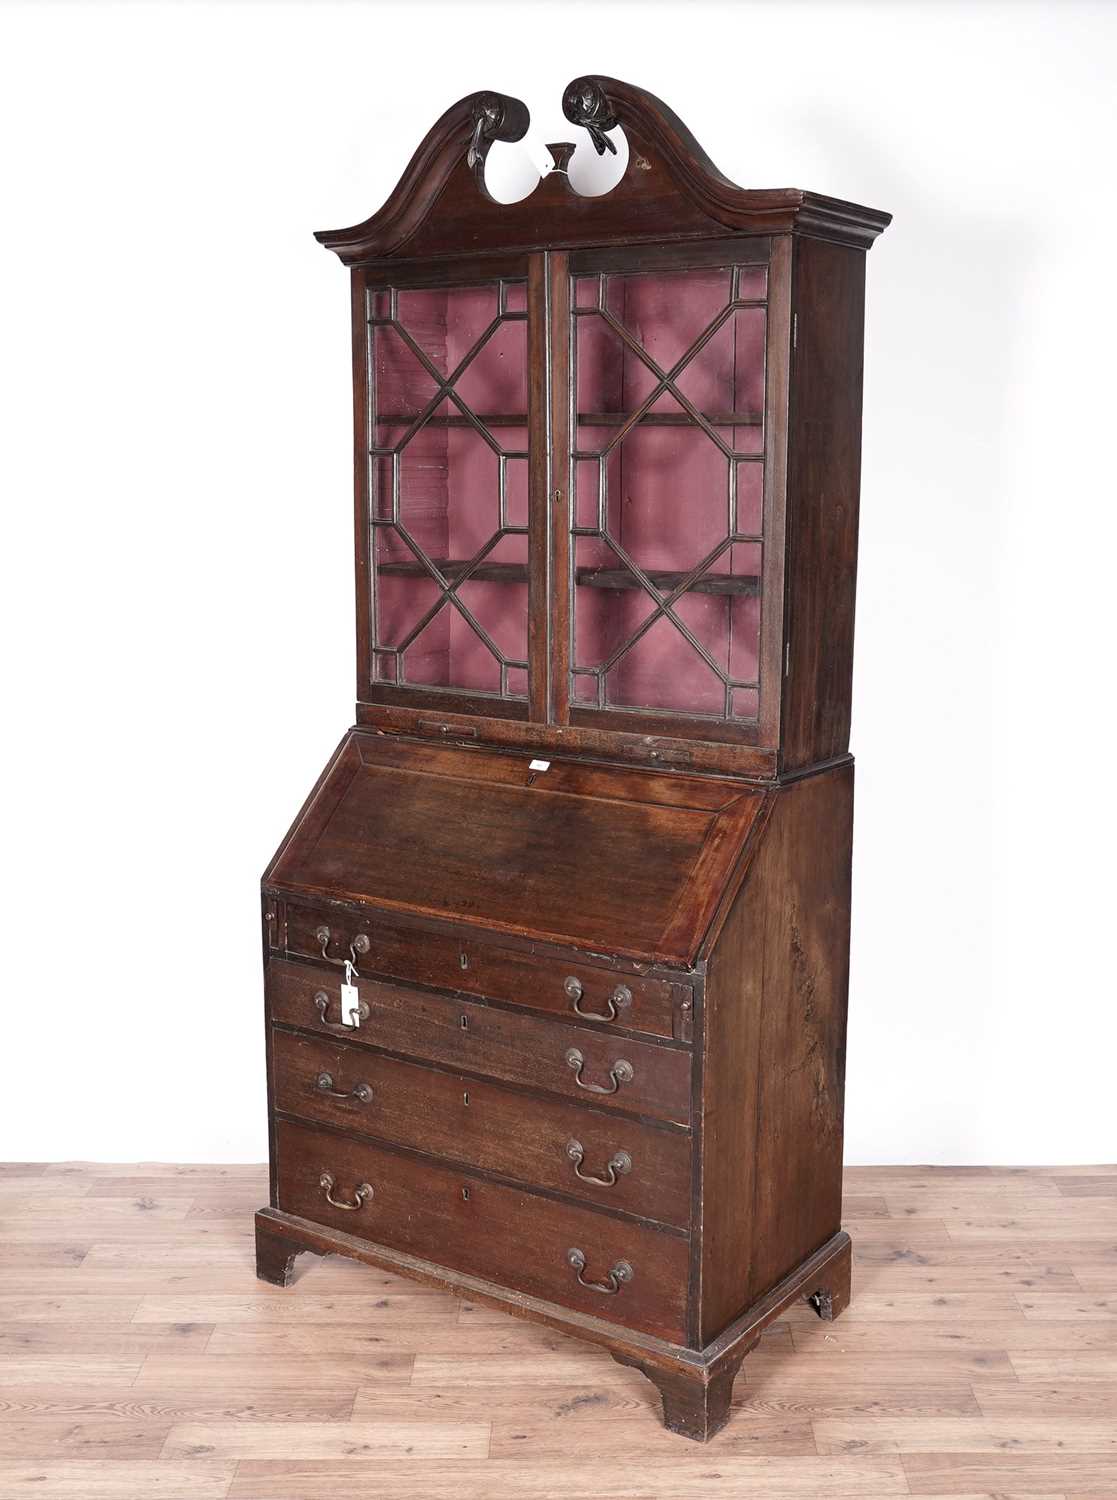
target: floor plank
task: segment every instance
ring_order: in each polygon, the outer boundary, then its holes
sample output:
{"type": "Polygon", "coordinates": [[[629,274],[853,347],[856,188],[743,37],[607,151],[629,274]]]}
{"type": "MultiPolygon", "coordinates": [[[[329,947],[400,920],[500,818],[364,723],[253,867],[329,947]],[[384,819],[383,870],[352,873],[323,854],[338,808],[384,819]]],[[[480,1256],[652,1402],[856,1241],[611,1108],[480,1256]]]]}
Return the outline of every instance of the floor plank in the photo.
{"type": "Polygon", "coordinates": [[[1117,1456],[1069,1453],[1019,1454],[999,1453],[924,1453],[899,1455],[912,1494],[924,1496],[970,1496],[983,1493],[1041,1492],[1112,1497],[1117,1491],[1117,1456]]]}
{"type": "Polygon", "coordinates": [[[1110,1292],[1117,1293],[1117,1264],[1108,1264],[1104,1265],[1076,1265],[1073,1269],[1076,1280],[1083,1291],[1110,1292]]]}
{"type": "Polygon", "coordinates": [[[954,1241],[939,1245],[920,1245],[903,1236],[904,1225],[896,1224],[896,1232],[890,1239],[853,1242],[854,1265],[864,1271],[874,1267],[950,1269],[976,1268],[1036,1268],[1048,1265],[1086,1264],[1100,1266],[1117,1264],[1117,1235],[1104,1236],[1097,1240],[1082,1240],[1054,1245],[1028,1233],[1012,1239],[1007,1233],[1001,1240],[961,1244],[954,1241]]]}
{"type": "MultiPolygon", "coordinates": [[[[750,1388],[739,1382],[732,1397],[735,1412],[776,1419],[853,1418],[863,1414],[877,1416],[982,1416],[982,1410],[969,1383],[888,1390],[879,1384],[853,1385],[820,1380],[813,1384],[800,1380],[794,1386],[750,1388]]],[[[499,1419],[517,1425],[544,1419],[558,1421],[563,1429],[599,1420],[657,1414],[658,1397],[653,1386],[644,1381],[615,1386],[587,1379],[576,1385],[535,1385],[519,1392],[511,1390],[500,1399],[499,1419]]],[[[383,1416],[405,1417],[420,1411],[461,1416],[494,1415],[492,1387],[479,1384],[393,1386],[385,1384],[360,1388],[353,1409],[354,1420],[383,1416]]]]}
{"type": "Polygon", "coordinates": [[[931,1383],[956,1380],[1012,1379],[1017,1374],[1004,1348],[969,1347],[962,1340],[958,1347],[916,1351],[898,1350],[861,1352],[843,1350],[834,1335],[834,1342],[824,1339],[797,1346],[794,1353],[778,1358],[755,1353],[748,1358],[737,1381],[758,1387],[782,1386],[808,1377],[816,1384],[821,1378],[845,1382],[919,1388],[931,1383]]]}
{"type": "Polygon", "coordinates": [[[268,1169],[266,1164],[245,1164],[123,1163],[113,1164],[70,1162],[44,1164],[43,1168],[47,1175],[65,1177],[76,1180],[99,1180],[112,1177],[130,1179],[139,1177],[164,1179],[168,1178],[199,1177],[203,1179],[234,1180],[251,1183],[267,1197],[268,1169]]]}
{"type": "Polygon", "coordinates": [[[99,1394],[106,1390],[127,1389],[134,1384],[142,1368],[141,1360],[115,1360],[108,1358],[67,1358],[61,1354],[56,1358],[24,1358],[7,1356],[0,1361],[0,1389],[24,1385],[63,1385],[75,1391],[99,1394]]]}
{"type": "Polygon", "coordinates": [[[389,1351],[350,1360],[327,1357],[291,1363],[265,1356],[259,1358],[150,1356],[138,1369],[131,1382],[137,1394],[170,1386],[181,1387],[195,1382],[207,1392],[308,1391],[350,1392],[354,1396],[358,1388],[378,1380],[408,1384],[415,1356],[403,1348],[389,1351]]]}
{"type": "Polygon", "coordinates": [[[154,1419],[110,1420],[62,1418],[34,1416],[0,1421],[0,1458],[99,1458],[120,1460],[159,1459],[172,1426],[170,1421],[154,1419]]]}
{"type": "MultiPolygon", "coordinates": [[[[21,1176],[0,1171],[0,1212],[7,1212],[20,1205],[45,1198],[57,1199],[60,1195],[57,1180],[41,1174],[21,1176]]],[[[89,1187],[73,1183],[66,1190],[72,1198],[87,1196],[89,1187]]]]}
{"type": "Polygon", "coordinates": [[[1019,1301],[1025,1316],[1030,1320],[1052,1320],[1065,1321],[1077,1319],[1104,1320],[1117,1320],[1117,1295],[1109,1296],[1086,1293],[1073,1293],[1051,1292],[1042,1296],[1020,1295],[1019,1301]]]}
{"type": "Polygon", "coordinates": [[[360,1493],[363,1489],[396,1500],[493,1500],[494,1496],[531,1500],[633,1500],[709,1500],[710,1495],[739,1496],[754,1494],[769,1500],[819,1500],[852,1500],[909,1493],[902,1465],[897,1457],[848,1458],[733,1455],[717,1457],[718,1440],[678,1459],[655,1458],[639,1463],[609,1464],[605,1456],[584,1458],[571,1455],[536,1461],[529,1456],[447,1464],[377,1464],[364,1479],[360,1463],[241,1462],[228,1500],[336,1500],[339,1493],[360,1493]]]}
{"type": "MultiPolygon", "coordinates": [[[[1117,1242],[1117,1217],[1094,1212],[1089,1216],[1072,1217],[1062,1212],[1072,1200],[1060,1199],[1058,1216],[1037,1215],[1003,1216],[996,1214],[967,1214],[950,1220],[948,1234],[951,1243],[1017,1240],[1033,1237],[1036,1242],[1064,1247],[1060,1253],[1045,1252],[1045,1258],[1053,1261],[1070,1259],[1066,1245],[1094,1245],[1111,1249],[1117,1242]]],[[[895,1231],[895,1220],[876,1221],[882,1232],[895,1231]]],[[[909,1220],[904,1223],[905,1233],[918,1230],[919,1222],[909,1220]]],[[[930,1223],[946,1226],[942,1219],[930,1223]]]]}
{"type": "Polygon", "coordinates": [[[974,1387],[975,1399],[983,1414],[991,1418],[1027,1419],[1066,1416],[1073,1420],[1081,1417],[1099,1420],[1117,1430],[1117,1361],[1113,1361],[1111,1381],[1068,1380],[1061,1383],[1021,1381],[1006,1383],[982,1383],[974,1387]]]}
{"type": "Polygon", "coordinates": [[[267,1459],[280,1455],[286,1460],[324,1459],[349,1460],[408,1457],[437,1459],[485,1457],[491,1429],[488,1422],[388,1421],[378,1422],[235,1422],[212,1424],[181,1424],[171,1428],[163,1454],[169,1458],[199,1458],[267,1459]]]}
{"type": "Polygon", "coordinates": [[[23,1386],[0,1390],[0,1424],[35,1417],[71,1417],[128,1422],[146,1419],[163,1421],[169,1426],[176,1423],[285,1420],[319,1422],[348,1419],[354,1414],[355,1392],[343,1390],[262,1390],[258,1388],[221,1391],[201,1382],[177,1388],[152,1386],[111,1395],[81,1397],[69,1386],[23,1386]]]}
{"type": "Polygon", "coordinates": [[[185,1323],[169,1325],[87,1322],[72,1324],[58,1321],[0,1324],[0,1355],[7,1359],[17,1354],[36,1358],[62,1354],[95,1356],[104,1359],[139,1359],[155,1353],[178,1354],[200,1354],[205,1351],[214,1331],[212,1325],[185,1323]]]}
{"type": "Polygon", "coordinates": [[[995,1194],[955,1193],[952,1188],[920,1194],[885,1194],[884,1201],[890,1218],[918,1224],[923,1218],[948,1220],[973,1214],[976,1208],[1018,1218],[1049,1218],[1055,1214],[1072,1222],[1087,1220],[1111,1221],[1117,1211],[1117,1196],[1100,1194],[1087,1196],[1035,1194],[1020,1190],[995,1194]]]}
{"type": "Polygon", "coordinates": [[[360,1359],[395,1350],[421,1348],[423,1353],[464,1357],[499,1354],[538,1355],[563,1349],[575,1356],[584,1349],[573,1339],[538,1326],[506,1318],[502,1325],[486,1325],[471,1329],[456,1322],[378,1325],[374,1322],[359,1326],[331,1325],[326,1339],[318,1325],[233,1324],[216,1326],[206,1350],[209,1355],[305,1359],[360,1359]]]}
{"type": "Polygon", "coordinates": [[[0,1460],[0,1500],[20,1500],[33,1496],[45,1500],[226,1500],[236,1469],[235,1463],[139,1461],[67,1460],[37,1463],[24,1460],[0,1460]]]}
{"type": "Polygon", "coordinates": [[[27,1244],[0,1244],[0,1273],[17,1272],[28,1268],[57,1267],[76,1267],[84,1261],[90,1249],[89,1244],[61,1243],[53,1244],[40,1240],[27,1244]]]}
{"type": "MultiPolygon", "coordinates": [[[[220,1220],[204,1218],[186,1223],[184,1200],[167,1200],[165,1213],[148,1213],[125,1200],[131,1206],[128,1211],[104,1216],[80,1215],[81,1233],[92,1242],[107,1244],[141,1244],[146,1247],[180,1246],[192,1240],[195,1246],[210,1242],[225,1247],[237,1244],[252,1245],[254,1233],[252,1214],[244,1213],[220,1220]]],[[[78,1216],[68,1212],[49,1217],[44,1211],[35,1216],[22,1217],[10,1210],[6,1214],[0,1207],[0,1244],[23,1245],[72,1237],[78,1216]]]]}
{"type": "MultiPolygon", "coordinates": [[[[0,1199],[0,1218],[5,1222],[17,1215],[22,1219],[80,1224],[83,1236],[88,1235],[99,1225],[113,1226],[120,1220],[180,1219],[185,1217],[191,1200],[154,1195],[105,1197],[93,1202],[77,1194],[71,1186],[65,1196],[45,1191],[15,1196],[9,1193],[0,1199]]],[[[41,1179],[36,1188],[44,1186],[41,1179]]]]}
{"type": "Polygon", "coordinates": [[[962,1324],[945,1319],[941,1324],[926,1319],[910,1322],[856,1322],[853,1306],[835,1323],[797,1323],[790,1329],[796,1349],[805,1350],[824,1343],[845,1352],[895,1353],[898,1347],[911,1354],[921,1350],[993,1349],[1011,1352],[1069,1352],[1081,1349],[1107,1351],[1117,1364],[1117,1331],[1112,1320],[1048,1321],[1022,1319],[1014,1323],[1004,1320],[962,1324]]]}
{"type": "Polygon", "coordinates": [[[85,1198],[93,1205],[98,1199],[128,1196],[163,1198],[224,1198],[255,1210],[267,1197],[266,1173],[259,1178],[223,1175],[217,1168],[205,1175],[200,1169],[188,1173],[123,1176],[117,1175],[93,1175],[86,1182],[85,1198]]]}
{"type": "MultiPolygon", "coordinates": [[[[143,1299],[137,1297],[88,1295],[22,1296],[0,1295],[0,1324],[50,1321],[72,1327],[87,1323],[127,1322],[135,1317],[143,1299]]],[[[172,1317],[150,1320],[165,1323],[179,1321],[172,1317]]]]}
{"type": "MultiPolygon", "coordinates": [[[[882,1293],[858,1287],[855,1317],[858,1323],[930,1321],[940,1324],[949,1321],[974,1322],[1006,1319],[1016,1323],[1024,1317],[1021,1304],[1011,1292],[955,1292],[948,1290],[929,1292],[896,1292],[882,1293]]],[[[817,1325],[817,1315],[804,1304],[787,1315],[793,1329],[800,1323],[817,1325]]]]}
{"type": "Polygon", "coordinates": [[[1067,1353],[1042,1353],[1014,1352],[1010,1357],[1014,1372],[1019,1380],[1030,1382],[1047,1382],[1098,1381],[1110,1383],[1117,1379],[1117,1358],[1109,1351],[1084,1350],[1067,1353]]]}
{"type": "MultiPolygon", "coordinates": [[[[630,1462],[641,1467],[651,1457],[679,1456],[675,1437],[658,1422],[657,1403],[653,1398],[630,1416],[589,1417],[559,1422],[547,1411],[521,1415],[520,1420],[509,1420],[503,1411],[493,1423],[489,1457],[496,1459],[520,1457],[529,1462],[562,1458],[570,1453],[572,1444],[591,1445],[612,1463],[630,1462]]],[[[813,1459],[819,1455],[810,1419],[741,1411],[717,1438],[717,1460],[726,1454],[762,1453],[767,1456],[805,1456],[813,1459]]]]}
{"type": "MultiPolygon", "coordinates": [[[[998,1291],[1021,1292],[1056,1290],[1075,1292],[1086,1287],[1079,1270],[1066,1265],[1040,1266],[1029,1264],[1014,1266],[992,1265],[939,1267],[927,1268],[903,1262],[875,1264],[858,1261],[858,1285],[862,1293],[912,1292],[965,1293],[998,1291]]],[[[1105,1267],[1095,1274],[1117,1276],[1117,1267],[1105,1267]]]]}
{"type": "Polygon", "coordinates": [[[1109,1175],[1083,1176],[1057,1176],[1053,1180],[1061,1195],[1069,1197],[1117,1197],[1117,1167],[1109,1175]]]}
{"type": "Polygon", "coordinates": [[[1117,1428],[1089,1418],[1030,1414],[1026,1417],[998,1418],[989,1417],[933,1419],[922,1417],[890,1418],[871,1416],[850,1420],[817,1419],[812,1425],[820,1454],[863,1453],[935,1453],[942,1454],[1009,1453],[1117,1454],[1117,1428]]]}
{"type": "MultiPolygon", "coordinates": [[[[276,1297],[267,1292],[233,1295],[148,1296],[138,1300],[134,1322],[172,1323],[191,1320],[226,1325],[245,1323],[308,1324],[321,1328],[338,1324],[345,1326],[374,1325],[380,1327],[397,1322],[409,1325],[428,1320],[439,1322],[455,1317],[458,1303],[454,1297],[392,1293],[381,1295],[346,1294],[276,1297]]],[[[5,1300],[0,1296],[0,1310],[5,1300]]]]}

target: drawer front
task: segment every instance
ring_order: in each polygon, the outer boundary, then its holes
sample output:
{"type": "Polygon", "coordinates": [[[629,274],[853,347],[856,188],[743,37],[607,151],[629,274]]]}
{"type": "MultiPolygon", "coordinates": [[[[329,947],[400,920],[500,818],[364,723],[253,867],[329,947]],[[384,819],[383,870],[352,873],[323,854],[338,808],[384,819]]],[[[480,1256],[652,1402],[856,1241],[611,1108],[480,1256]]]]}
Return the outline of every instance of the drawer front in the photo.
{"type": "Polygon", "coordinates": [[[397,1154],[381,1147],[281,1119],[276,1128],[279,1207],[292,1214],[549,1301],[678,1342],[684,1339],[689,1252],[687,1238],[475,1178],[466,1171],[397,1154]],[[578,1281],[600,1283],[606,1291],[578,1281]]]}
{"type": "Polygon", "coordinates": [[[689,1051],[559,1024],[476,1003],[377,981],[359,980],[359,998],[369,1012],[357,1028],[340,1025],[340,981],[325,971],[274,959],[268,969],[269,1008],[272,1020],[559,1094],[604,1108],[616,1108],[680,1124],[689,1124],[691,1055],[689,1051]]]}
{"type": "Polygon", "coordinates": [[[338,964],[353,956],[362,972],[499,1000],[603,1027],[613,1024],[628,1030],[689,1041],[691,1037],[693,993],[690,985],[640,977],[576,962],[541,958],[450,934],[420,932],[397,928],[354,912],[287,906],[286,951],[318,959],[324,956],[338,964]]]}
{"type": "Polygon", "coordinates": [[[340,1041],[300,1036],[277,1030],[273,1036],[274,1102],[277,1110],[384,1140],[588,1200],[601,1208],[617,1209],[684,1229],[689,1224],[691,1137],[547,1097],[527,1097],[506,1088],[392,1058],[340,1041]]]}

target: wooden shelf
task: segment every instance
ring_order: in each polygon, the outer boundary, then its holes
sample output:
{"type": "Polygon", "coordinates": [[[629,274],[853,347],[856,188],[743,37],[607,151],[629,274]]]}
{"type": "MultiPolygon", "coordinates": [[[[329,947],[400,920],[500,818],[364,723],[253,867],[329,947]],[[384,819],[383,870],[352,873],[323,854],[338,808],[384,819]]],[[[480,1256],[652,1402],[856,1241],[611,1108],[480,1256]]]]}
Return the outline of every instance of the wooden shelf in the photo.
{"type": "MultiPolygon", "coordinates": [[[[528,578],[527,565],[514,563],[482,562],[470,575],[470,581],[513,583],[526,583],[528,578]]],[[[383,576],[418,577],[430,577],[428,570],[418,562],[378,564],[378,572],[383,576]]],[[[444,576],[451,581],[460,576],[469,565],[467,560],[446,560],[432,559],[444,576]]]]}
{"type": "MultiPolygon", "coordinates": [[[[701,417],[712,426],[758,426],[763,424],[763,415],[757,412],[703,412],[701,417]]],[[[638,419],[637,425],[680,426],[694,427],[698,424],[686,411],[674,412],[647,412],[638,419]]],[[[576,419],[581,426],[618,426],[629,420],[630,413],[578,413],[576,419]]]]}
{"type": "MultiPolygon", "coordinates": [[[[757,412],[702,413],[703,418],[714,427],[759,426],[763,424],[763,415],[757,412]]],[[[698,423],[685,411],[675,412],[647,412],[638,419],[637,425],[678,426],[694,427],[698,423]]],[[[477,421],[488,427],[525,427],[529,424],[526,414],[477,413],[477,421]]],[[[576,421],[583,426],[619,426],[629,420],[629,413],[577,413],[576,421]]],[[[451,415],[436,415],[429,417],[424,425],[443,427],[474,427],[471,419],[459,413],[451,415]]],[[[415,421],[415,415],[397,414],[381,414],[375,418],[377,424],[389,426],[408,426],[415,421]]]]}
{"type": "MultiPolygon", "coordinates": [[[[721,595],[756,596],[760,590],[760,578],[755,575],[708,574],[693,582],[687,592],[721,595]]],[[[626,569],[579,568],[576,573],[577,585],[617,591],[641,588],[640,582],[626,569]]],[[[527,565],[513,563],[483,562],[470,575],[469,581],[524,584],[528,581],[527,565]]],[[[380,564],[378,571],[382,576],[429,577],[427,569],[418,562],[380,564]]],[[[650,570],[646,576],[657,588],[666,592],[676,587],[685,575],[682,571],[650,570]]],[[[467,560],[434,560],[435,564],[447,579],[452,580],[460,576],[468,566],[467,560]]]]}
{"type": "MultiPolygon", "coordinates": [[[[687,592],[723,595],[755,596],[759,593],[760,579],[755,575],[711,574],[699,578],[688,587],[687,592]]],[[[576,571],[576,581],[581,586],[616,590],[641,588],[640,584],[627,569],[605,569],[581,568],[576,571]]],[[[661,591],[668,592],[676,587],[686,575],[683,571],[646,570],[646,576],[661,591]]]]}
{"type": "MultiPolygon", "coordinates": [[[[528,427],[528,418],[526,414],[507,414],[477,413],[477,421],[488,427],[528,427]]],[[[433,415],[427,418],[423,426],[473,428],[474,424],[471,419],[459,413],[449,415],[433,415]]],[[[418,414],[380,414],[375,419],[375,425],[400,426],[409,426],[415,421],[418,414]]]]}

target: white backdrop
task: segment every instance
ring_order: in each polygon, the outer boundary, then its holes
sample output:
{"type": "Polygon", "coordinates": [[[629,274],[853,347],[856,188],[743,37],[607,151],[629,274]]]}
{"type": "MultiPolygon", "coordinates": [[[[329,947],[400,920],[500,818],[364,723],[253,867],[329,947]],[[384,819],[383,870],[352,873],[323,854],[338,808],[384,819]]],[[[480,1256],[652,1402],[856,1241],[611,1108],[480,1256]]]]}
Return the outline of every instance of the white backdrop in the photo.
{"type": "Polygon", "coordinates": [[[360,220],[380,204],[430,122],[461,94],[487,86],[525,98],[541,141],[569,138],[560,90],[578,72],[610,73],[652,89],[680,113],[727,174],[748,186],[800,185],[893,211],[896,220],[869,255],[864,472],[853,749],[859,758],[847,1141],[850,1162],[1088,1162],[1117,1159],[1112,1073],[1117,1037],[1110,951],[1114,793],[1109,766],[1114,632],[1114,60],[1117,6],[578,4],[556,5],[0,4],[0,388],[6,696],[0,1158],[255,1160],[266,1154],[257,893],[259,873],[353,712],[347,275],[310,232],[360,220]]]}

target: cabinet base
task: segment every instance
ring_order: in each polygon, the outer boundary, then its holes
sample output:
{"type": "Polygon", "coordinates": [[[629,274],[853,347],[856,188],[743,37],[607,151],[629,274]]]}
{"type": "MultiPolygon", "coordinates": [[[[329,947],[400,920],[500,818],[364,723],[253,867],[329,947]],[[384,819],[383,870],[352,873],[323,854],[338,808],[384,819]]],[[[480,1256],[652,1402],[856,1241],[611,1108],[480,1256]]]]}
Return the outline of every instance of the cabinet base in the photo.
{"type": "Polygon", "coordinates": [[[664,1425],[670,1430],[700,1442],[713,1437],[728,1420],[734,1379],[746,1355],[757,1344],[764,1329],[801,1297],[808,1299],[822,1318],[836,1318],[848,1303],[850,1292],[851,1242],[846,1232],[837,1233],[702,1350],[689,1349],[537,1299],[273,1209],[260,1209],[255,1219],[258,1278],[280,1286],[288,1286],[296,1257],[302,1253],[341,1254],[491,1306],[605,1347],[616,1361],[639,1369],[656,1385],[662,1397],[664,1425]]]}

